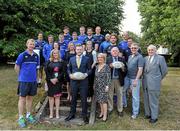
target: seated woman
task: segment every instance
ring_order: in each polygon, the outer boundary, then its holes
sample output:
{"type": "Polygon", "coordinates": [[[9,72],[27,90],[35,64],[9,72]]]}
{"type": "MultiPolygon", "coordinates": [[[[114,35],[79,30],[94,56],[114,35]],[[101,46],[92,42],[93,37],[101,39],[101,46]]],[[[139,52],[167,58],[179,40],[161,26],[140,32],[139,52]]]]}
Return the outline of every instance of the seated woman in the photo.
{"type": "Polygon", "coordinates": [[[94,94],[97,101],[100,105],[100,107],[101,111],[99,116],[97,117],[99,118],[103,118],[101,119],[105,122],[107,119],[107,107],[108,97],[108,93],[111,83],[111,76],[110,67],[105,63],[106,59],[105,55],[103,53],[99,53],[97,58],[98,64],[96,67],[95,74],[94,90],[94,94]]]}
{"type": "Polygon", "coordinates": [[[56,118],[59,118],[59,114],[60,98],[62,90],[61,88],[63,80],[64,80],[64,75],[66,71],[66,65],[64,63],[60,58],[59,50],[55,49],[54,48],[51,52],[50,56],[50,60],[47,62],[45,67],[46,79],[48,87],[48,91],[47,91],[49,99],[49,105],[50,113],[49,118],[53,118],[53,113],[54,103],[56,107],[56,118]]]}

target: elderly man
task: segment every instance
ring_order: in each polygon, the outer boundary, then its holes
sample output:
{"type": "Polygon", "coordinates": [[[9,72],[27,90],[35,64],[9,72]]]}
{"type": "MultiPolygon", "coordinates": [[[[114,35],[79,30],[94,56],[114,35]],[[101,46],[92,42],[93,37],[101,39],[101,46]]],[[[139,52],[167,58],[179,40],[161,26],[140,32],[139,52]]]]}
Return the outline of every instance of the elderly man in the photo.
{"type": "Polygon", "coordinates": [[[151,119],[148,121],[151,123],[156,123],[158,119],[159,107],[159,99],[160,93],[161,81],[165,76],[167,73],[167,65],[165,60],[164,57],[157,54],[156,53],[156,47],[153,45],[149,45],[147,49],[148,53],[148,55],[149,56],[145,57],[145,65],[143,75],[143,80],[144,98],[145,118],[147,119],[151,119]]]}
{"type": "Polygon", "coordinates": [[[138,53],[138,48],[139,50],[138,44],[134,43],[131,45],[131,49],[132,55],[129,56],[127,66],[128,67],[127,76],[125,77],[124,90],[123,95],[124,99],[125,107],[127,107],[126,92],[128,88],[131,88],[132,92],[132,119],[136,119],[137,115],[138,117],[140,106],[140,79],[143,71],[144,61],[144,60],[141,54],[138,53]]]}
{"type": "Polygon", "coordinates": [[[108,107],[109,105],[108,109],[110,113],[112,112],[114,107],[113,106],[113,102],[114,90],[115,90],[117,97],[117,109],[119,117],[122,117],[123,115],[123,99],[122,101],[123,96],[123,92],[124,78],[126,74],[126,69],[125,64],[126,65],[125,61],[123,57],[119,57],[119,51],[118,47],[113,47],[111,50],[111,57],[110,55],[107,59],[107,63],[110,67],[111,68],[111,72],[112,84],[110,89],[109,90],[108,107]],[[114,62],[118,62],[116,61],[122,62],[124,65],[123,67],[119,68],[114,67],[113,64],[114,62]]]}

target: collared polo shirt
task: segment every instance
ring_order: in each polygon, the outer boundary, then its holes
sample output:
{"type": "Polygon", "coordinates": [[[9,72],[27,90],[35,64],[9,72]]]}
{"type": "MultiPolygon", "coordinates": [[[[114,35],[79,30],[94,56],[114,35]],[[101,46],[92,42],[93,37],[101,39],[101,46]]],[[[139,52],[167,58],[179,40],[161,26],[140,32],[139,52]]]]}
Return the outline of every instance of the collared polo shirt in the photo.
{"type": "Polygon", "coordinates": [[[122,41],[118,44],[119,46],[119,48],[123,50],[127,49],[128,45],[128,42],[126,41],[122,41]]]}
{"type": "Polygon", "coordinates": [[[95,41],[96,44],[100,45],[105,39],[104,35],[100,34],[98,35],[96,34],[92,37],[94,37],[95,41]]]}
{"type": "Polygon", "coordinates": [[[80,35],[78,36],[78,40],[82,42],[84,45],[85,40],[87,37],[87,35],[85,33],[84,35],[80,35]]]}
{"type": "Polygon", "coordinates": [[[142,55],[138,53],[137,54],[133,56],[134,55],[131,55],[129,56],[127,65],[128,69],[127,76],[131,79],[135,79],[137,74],[138,70],[139,67],[143,67],[144,65],[144,59],[142,55]]]}
{"type": "Polygon", "coordinates": [[[18,79],[19,82],[36,82],[37,75],[36,71],[37,73],[37,68],[39,65],[39,58],[38,56],[34,51],[32,55],[30,55],[28,51],[25,51],[21,53],[18,57],[16,61],[16,64],[21,67],[20,68],[18,79]]]}

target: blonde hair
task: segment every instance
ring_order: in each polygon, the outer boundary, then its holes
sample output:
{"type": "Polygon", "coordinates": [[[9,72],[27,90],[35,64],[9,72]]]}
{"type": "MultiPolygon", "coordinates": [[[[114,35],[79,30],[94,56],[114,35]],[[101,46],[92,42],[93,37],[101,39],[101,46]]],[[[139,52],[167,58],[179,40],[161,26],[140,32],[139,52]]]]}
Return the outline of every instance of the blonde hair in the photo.
{"type": "Polygon", "coordinates": [[[33,42],[35,45],[35,40],[33,39],[28,39],[26,43],[27,46],[30,42],[33,42]]]}
{"type": "Polygon", "coordinates": [[[56,51],[58,52],[58,61],[61,61],[61,58],[59,50],[55,49],[53,49],[50,54],[50,59],[49,59],[51,62],[54,61],[53,53],[56,51]]]}
{"type": "Polygon", "coordinates": [[[90,44],[91,44],[91,45],[93,49],[93,45],[92,41],[87,41],[86,44],[86,51],[87,49],[87,45],[90,44]]]}
{"type": "Polygon", "coordinates": [[[102,53],[100,53],[96,56],[98,57],[96,58],[101,57],[105,60],[103,61],[106,62],[106,55],[102,53]]]}
{"type": "Polygon", "coordinates": [[[70,42],[68,45],[68,50],[69,50],[71,45],[73,45],[75,49],[75,46],[73,42],[70,42]]]}

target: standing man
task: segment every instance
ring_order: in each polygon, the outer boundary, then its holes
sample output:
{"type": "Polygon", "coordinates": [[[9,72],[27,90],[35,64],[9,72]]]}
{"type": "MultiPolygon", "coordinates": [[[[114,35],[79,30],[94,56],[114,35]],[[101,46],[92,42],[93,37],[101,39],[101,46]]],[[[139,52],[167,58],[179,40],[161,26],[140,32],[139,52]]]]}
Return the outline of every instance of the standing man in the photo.
{"type": "Polygon", "coordinates": [[[149,122],[152,123],[156,123],[158,119],[159,109],[159,101],[161,82],[163,78],[164,78],[167,73],[167,65],[165,60],[164,57],[157,54],[156,53],[156,47],[153,45],[149,45],[147,49],[148,52],[148,56],[145,57],[145,65],[143,75],[143,80],[144,98],[144,99],[145,119],[150,119],[149,122]]]}
{"type": "MultiPolygon", "coordinates": [[[[133,42],[133,39],[130,37],[128,37],[127,42],[128,46],[127,44],[127,48],[124,49],[124,54],[126,62],[127,62],[129,57],[132,53],[131,52],[131,46],[133,42]]],[[[139,47],[138,51],[141,55],[141,51],[139,47]]]]}
{"type": "Polygon", "coordinates": [[[63,33],[64,31],[64,39],[66,43],[69,43],[72,39],[72,38],[69,32],[70,32],[69,29],[69,27],[68,26],[64,26],[63,33]]]}
{"type": "Polygon", "coordinates": [[[39,58],[38,56],[33,50],[35,46],[35,41],[32,39],[28,39],[26,44],[27,48],[27,50],[20,54],[17,59],[16,61],[15,68],[16,73],[17,71],[18,77],[19,86],[18,84],[18,90],[17,94],[19,95],[18,107],[19,115],[18,123],[21,128],[25,127],[26,125],[26,120],[30,123],[35,123],[35,119],[33,117],[31,113],[32,109],[33,95],[34,97],[37,93],[37,80],[36,82],[37,75],[36,73],[39,66],[39,58]],[[26,105],[26,111],[27,111],[26,115],[26,119],[24,118],[23,113],[25,105],[26,105]]]}
{"type": "Polygon", "coordinates": [[[123,33],[122,38],[123,36],[123,41],[120,41],[118,45],[119,45],[119,48],[123,50],[127,49],[128,45],[128,42],[127,41],[129,37],[128,31],[124,32],[123,33]]]}
{"type": "Polygon", "coordinates": [[[106,34],[105,37],[105,41],[101,43],[100,47],[99,48],[99,52],[102,53],[103,53],[106,48],[110,45],[111,45],[110,42],[110,34],[106,34]]]}
{"type": "Polygon", "coordinates": [[[132,119],[136,119],[139,113],[140,105],[140,81],[143,69],[144,64],[144,60],[141,54],[138,53],[138,49],[139,49],[138,45],[135,43],[134,42],[131,46],[131,49],[132,55],[129,56],[127,66],[128,67],[127,76],[125,77],[125,81],[123,94],[125,105],[126,103],[125,107],[127,107],[126,92],[128,88],[131,88],[132,92],[132,119]]]}
{"type": "Polygon", "coordinates": [[[114,89],[117,96],[117,108],[118,114],[121,118],[123,115],[123,90],[124,80],[126,73],[126,69],[125,64],[126,66],[125,60],[121,57],[119,57],[119,51],[118,47],[113,47],[111,50],[111,56],[107,58],[107,63],[111,69],[111,75],[112,81],[110,89],[109,87],[109,91],[108,106],[110,107],[108,107],[109,112],[112,112],[113,110],[113,103],[114,89]],[[124,66],[120,68],[116,68],[113,66],[113,62],[117,62],[117,61],[121,62],[125,65],[124,66]]]}
{"type": "Polygon", "coordinates": [[[46,63],[48,60],[49,60],[51,51],[53,47],[52,46],[54,42],[54,40],[53,35],[49,35],[48,38],[48,43],[45,44],[43,48],[43,56],[45,60],[46,63]]]}
{"type": "Polygon", "coordinates": [[[75,43],[74,44],[76,47],[76,44],[83,44],[83,42],[78,40],[77,32],[73,32],[72,35],[72,41],[69,42],[75,43]]]}
{"type": "Polygon", "coordinates": [[[77,102],[78,90],[80,90],[80,94],[82,106],[82,113],[83,121],[87,124],[89,121],[87,115],[87,104],[88,86],[88,77],[91,73],[91,64],[90,66],[88,57],[85,56],[81,53],[83,53],[83,49],[82,45],[76,45],[76,56],[70,58],[68,69],[68,73],[71,80],[70,82],[72,95],[71,106],[70,112],[69,116],[64,120],[67,121],[68,121],[75,118],[76,108],[77,102]],[[85,77],[86,75],[85,79],[81,80],[77,80],[73,77],[73,73],[76,73],[74,72],[79,72],[84,73],[85,77]]]}
{"type": "Polygon", "coordinates": [[[84,43],[87,43],[87,41],[92,41],[93,45],[93,49],[95,46],[95,39],[93,35],[93,28],[89,27],[87,29],[87,36],[85,40],[84,39],[84,43]]]}
{"type": "Polygon", "coordinates": [[[68,48],[68,44],[66,41],[65,43],[64,36],[61,32],[59,35],[59,39],[58,42],[60,50],[61,58],[61,59],[65,60],[65,52],[66,52],[68,48]]]}
{"type": "Polygon", "coordinates": [[[38,50],[40,58],[40,67],[38,71],[38,85],[40,85],[42,80],[43,74],[43,68],[45,60],[43,56],[43,48],[46,43],[43,39],[43,33],[41,32],[38,33],[38,38],[35,42],[35,50],[38,50]]]}
{"type": "Polygon", "coordinates": [[[87,37],[87,35],[85,33],[85,27],[83,26],[81,26],[79,30],[80,31],[80,35],[78,36],[78,40],[82,42],[84,45],[85,43],[84,42],[87,37]]]}
{"type": "MultiPolygon", "coordinates": [[[[117,39],[118,41],[117,35],[114,33],[113,32],[110,36],[110,45],[105,48],[103,52],[104,53],[105,53],[107,57],[111,56],[111,49],[114,47],[118,47],[119,48],[117,44],[117,39]]],[[[122,52],[122,50],[119,51],[122,52]]]]}
{"type": "Polygon", "coordinates": [[[82,45],[83,43],[83,48],[85,51],[85,43],[86,45],[85,40],[87,39],[87,35],[85,33],[86,30],[84,26],[81,26],[79,30],[80,31],[80,35],[78,36],[78,40],[81,41],[82,45]]]}
{"type": "Polygon", "coordinates": [[[98,51],[99,51],[99,47],[104,40],[105,40],[104,35],[101,34],[101,27],[99,26],[98,25],[95,29],[95,33],[94,37],[95,41],[95,50],[98,51]]]}

